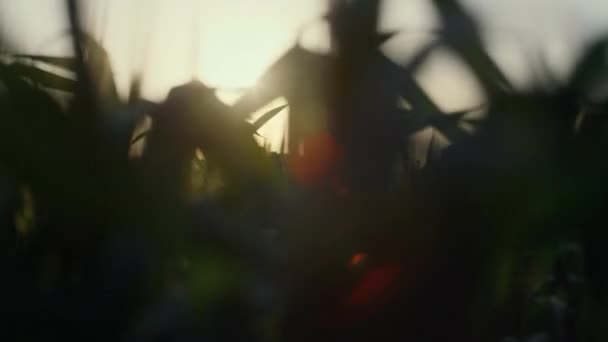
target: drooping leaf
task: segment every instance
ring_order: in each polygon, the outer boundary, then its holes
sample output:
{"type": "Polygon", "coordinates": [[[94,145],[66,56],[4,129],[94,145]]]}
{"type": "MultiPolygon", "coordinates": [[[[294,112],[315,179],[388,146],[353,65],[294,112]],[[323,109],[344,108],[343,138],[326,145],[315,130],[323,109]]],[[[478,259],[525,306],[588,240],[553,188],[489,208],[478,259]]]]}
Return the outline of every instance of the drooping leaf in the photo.
{"type": "Polygon", "coordinates": [[[513,91],[514,87],[487,52],[483,45],[483,41],[476,22],[469,14],[459,0],[433,0],[433,3],[441,19],[443,27],[442,34],[443,40],[468,63],[472,71],[476,76],[487,91],[492,93],[503,91],[513,91]]]}
{"type": "Polygon", "coordinates": [[[10,65],[10,70],[20,76],[29,79],[35,83],[51,89],[72,92],[76,89],[76,81],[41,69],[31,65],[28,65],[16,62],[10,65]]]}
{"type": "Polygon", "coordinates": [[[460,114],[450,115],[437,116],[432,119],[432,126],[442,133],[450,142],[460,141],[470,136],[470,135],[464,128],[460,127],[459,123],[464,113],[460,114]]]}
{"type": "Polygon", "coordinates": [[[277,107],[270,110],[259,117],[253,124],[253,128],[256,132],[268,122],[278,114],[288,107],[288,105],[283,105],[278,107],[277,107]]]}
{"type": "Polygon", "coordinates": [[[440,46],[441,42],[440,40],[433,40],[417,52],[408,62],[404,67],[407,73],[414,74],[417,69],[425,62],[431,53],[435,51],[436,48],[440,46]]]}
{"type": "Polygon", "coordinates": [[[22,59],[26,59],[34,61],[42,62],[50,65],[66,69],[72,71],[76,71],[76,62],[75,58],[71,57],[59,57],[39,55],[21,54],[11,55],[15,58],[22,59]]]}
{"type": "Polygon", "coordinates": [[[608,39],[601,39],[596,41],[587,49],[582,57],[577,63],[570,77],[569,83],[569,87],[582,93],[585,97],[589,97],[589,93],[591,93],[593,88],[604,82],[608,74],[608,39]]]}
{"type": "Polygon", "coordinates": [[[150,130],[147,130],[141,133],[140,133],[134,137],[133,138],[131,141],[131,144],[134,144],[138,142],[142,139],[146,137],[150,132],[150,130]]]}

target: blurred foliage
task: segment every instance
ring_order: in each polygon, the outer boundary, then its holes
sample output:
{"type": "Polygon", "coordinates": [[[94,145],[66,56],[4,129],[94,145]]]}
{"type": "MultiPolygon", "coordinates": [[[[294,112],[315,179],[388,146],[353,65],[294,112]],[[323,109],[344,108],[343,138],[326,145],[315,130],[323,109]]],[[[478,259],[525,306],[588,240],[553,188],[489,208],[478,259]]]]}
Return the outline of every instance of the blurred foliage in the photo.
{"type": "Polygon", "coordinates": [[[333,45],[331,55],[321,55],[296,45],[267,70],[256,93],[246,94],[232,108],[222,103],[209,88],[197,80],[174,88],[161,104],[140,97],[142,74],[135,77],[127,100],[118,96],[107,51],[80,29],[77,1],[66,0],[76,56],[72,57],[13,54],[9,45],[1,46],[0,71],[0,261],[7,275],[0,284],[5,335],[25,340],[79,338],[86,340],[230,340],[294,341],[322,340],[605,341],[608,335],[606,328],[608,293],[605,216],[608,191],[607,163],[602,156],[607,144],[608,93],[607,39],[601,40],[587,50],[566,82],[524,91],[514,88],[487,53],[476,21],[457,0],[432,0],[443,25],[437,38],[402,66],[382,55],[379,47],[396,33],[376,33],[379,1],[333,1],[328,15],[333,45]],[[413,73],[438,46],[450,47],[470,68],[487,93],[484,118],[470,119],[475,109],[445,114],[417,82],[413,73]],[[272,108],[251,123],[244,119],[280,96],[287,99],[289,110],[287,146],[278,153],[267,152],[254,141],[258,129],[286,108],[272,108]],[[407,152],[411,135],[430,127],[435,131],[424,165],[407,152]],[[436,133],[450,140],[447,147],[436,146],[436,133]]]}

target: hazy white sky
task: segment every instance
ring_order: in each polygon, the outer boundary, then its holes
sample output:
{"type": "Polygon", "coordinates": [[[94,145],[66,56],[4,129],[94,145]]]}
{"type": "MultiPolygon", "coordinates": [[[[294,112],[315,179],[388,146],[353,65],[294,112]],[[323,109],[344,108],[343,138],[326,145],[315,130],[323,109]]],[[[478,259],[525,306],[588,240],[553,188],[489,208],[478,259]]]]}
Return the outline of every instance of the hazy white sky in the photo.
{"type": "MultiPolygon", "coordinates": [[[[148,77],[146,90],[153,97],[161,97],[171,85],[190,78],[195,70],[206,82],[222,87],[239,87],[252,85],[263,69],[293,42],[302,26],[315,21],[324,11],[327,0],[83,0],[88,28],[103,39],[112,56],[113,62],[121,87],[125,88],[131,71],[136,68],[144,68],[148,77]],[[199,30],[200,43],[196,43],[195,30],[199,30]]],[[[551,53],[551,61],[559,67],[567,65],[575,55],[577,47],[588,38],[608,30],[608,0],[464,0],[471,9],[482,21],[488,32],[489,42],[493,52],[515,78],[522,74],[522,49],[538,48],[551,53]]],[[[2,27],[16,37],[22,49],[32,52],[61,54],[65,52],[67,40],[61,38],[66,26],[63,0],[0,0],[0,18],[2,27]]],[[[423,31],[435,25],[434,13],[427,0],[385,0],[382,26],[387,29],[404,28],[408,31],[423,31]]]]}
{"type": "MultiPolygon", "coordinates": [[[[203,80],[220,87],[239,87],[251,85],[263,69],[294,41],[297,33],[304,24],[314,22],[324,11],[327,0],[83,0],[87,25],[97,36],[101,36],[111,55],[121,87],[125,89],[131,70],[142,67],[148,76],[146,91],[153,97],[161,97],[171,85],[189,79],[196,68],[203,80]],[[198,50],[194,31],[199,29],[200,44],[198,50]],[[193,50],[201,51],[196,55],[193,50]]],[[[608,30],[608,0],[464,0],[488,29],[490,46],[501,62],[508,66],[515,79],[522,73],[522,51],[535,47],[551,52],[551,61],[561,68],[568,64],[576,52],[576,47],[587,38],[608,30]]],[[[31,52],[64,54],[67,40],[61,38],[66,27],[63,0],[0,0],[0,17],[2,28],[17,37],[21,48],[31,52]]],[[[411,31],[423,31],[435,25],[434,14],[427,0],[385,0],[382,24],[384,28],[404,28],[411,31]]]]}
{"type": "MultiPolygon", "coordinates": [[[[143,70],[145,75],[144,95],[156,99],[162,99],[170,87],[190,80],[195,74],[208,84],[221,88],[251,87],[264,69],[295,41],[302,27],[307,27],[306,32],[316,32],[314,24],[325,10],[326,0],[83,0],[87,28],[100,38],[110,53],[119,88],[126,91],[133,70],[143,70]]],[[[580,47],[591,39],[608,31],[608,0],[463,0],[487,30],[487,39],[491,53],[515,83],[524,84],[530,72],[529,56],[542,51],[556,71],[564,73],[576,57],[580,47]]],[[[32,53],[64,54],[69,52],[69,42],[64,33],[67,28],[63,0],[0,0],[0,29],[9,33],[21,50],[32,53]]],[[[444,109],[457,109],[481,101],[467,70],[455,60],[438,53],[419,75],[422,84],[444,109]]],[[[409,47],[415,46],[428,29],[436,26],[435,15],[427,0],[385,0],[381,27],[387,29],[403,29],[403,34],[387,45],[386,50],[394,59],[405,59],[409,47]]],[[[306,34],[307,41],[321,41],[320,35],[306,34]]]]}

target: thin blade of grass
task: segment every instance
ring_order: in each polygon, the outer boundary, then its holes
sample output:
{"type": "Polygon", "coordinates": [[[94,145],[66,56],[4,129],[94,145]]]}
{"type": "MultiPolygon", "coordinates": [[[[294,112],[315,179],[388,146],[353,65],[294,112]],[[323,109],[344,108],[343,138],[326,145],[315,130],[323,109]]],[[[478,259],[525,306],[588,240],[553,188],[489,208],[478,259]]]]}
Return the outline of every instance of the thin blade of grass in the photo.
{"type": "Polygon", "coordinates": [[[71,71],[75,71],[76,67],[76,60],[72,57],[56,57],[39,55],[21,54],[16,54],[11,56],[13,57],[32,60],[45,63],[53,66],[62,68],[67,69],[71,71]]]}
{"type": "Polygon", "coordinates": [[[50,72],[40,69],[36,67],[19,63],[12,63],[9,68],[18,75],[29,79],[38,84],[51,89],[72,92],[76,89],[76,82],[75,80],[60,76],[50,72]]]}
{"type": "Polygon", "coordinates": [[[253,124],[253,128],[256,132],[268,122],[278,114],[288,107],[288,105],[283,105],[272,109],[265,113],[256,120],[253,124]]]}

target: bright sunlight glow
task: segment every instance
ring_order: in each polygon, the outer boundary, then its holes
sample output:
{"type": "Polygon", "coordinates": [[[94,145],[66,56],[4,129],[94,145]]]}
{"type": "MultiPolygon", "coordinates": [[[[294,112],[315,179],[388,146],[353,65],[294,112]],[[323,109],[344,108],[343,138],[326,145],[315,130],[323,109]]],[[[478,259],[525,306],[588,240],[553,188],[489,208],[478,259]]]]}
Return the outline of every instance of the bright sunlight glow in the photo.
{"type": "MultiPolygon", "coordinates": [[[[116,81],[121,94],[126,94],[135,72],[144,74],[143,95],[152,100],[163,100],[170,88],[198,78],[209,86],[218,88],[221,100],[231,103],[247,89],[255,86],[256,81],[266,68],[297,40],[303,28],[312,33],[327,7],[327,0],[99,0],[85,2],[83,17],[86,29],[104,45],[110,55],[116,81]]],[[[511,79],[517,84],[525,84],[528,71],[522,68],[524,59],[538,52],[544,52],[557,75],[566,73],[576,56],[570,53],[607,29],[608,2],[604,0],[536,0],[532,3],[528,0],[462,0],[480,20],[488,36],[490,52],[511,79]],[[574,17],[575,23],[563,26],[574,17]],[[552,9],[540,12],[534,8],[552,9]]],[[[69,41],[66,37],[65,0],[0,0],[0,16],[6,33],[19,39],[15,42],[18,49],[27,53],[65,55],[70,53],[69,41]]],[[[468,82],[467,73],[458,63],[438,56],[436,66],[428,65],[420,78],[422,84],[442,108],[459,109],[476,105],[480,98],[474,83],[468,82]],[[455,86],[464,79],[472,86],[455,86]]],[[[436,24],[435,14],[426,0],[385,0],[380,29],[399,30],[411,35],[425,33],[436,24]]],[[[273,150],[277,150],[282,139],[285,113],[281,113],[282,119],[273,119],[261,132],[273,150]]],[[[399,62],[404,48],[398,37],[386,50],[399,62]]],[[[324,46],[322,34],[301,37],[315,47],[324,46]]]]}

